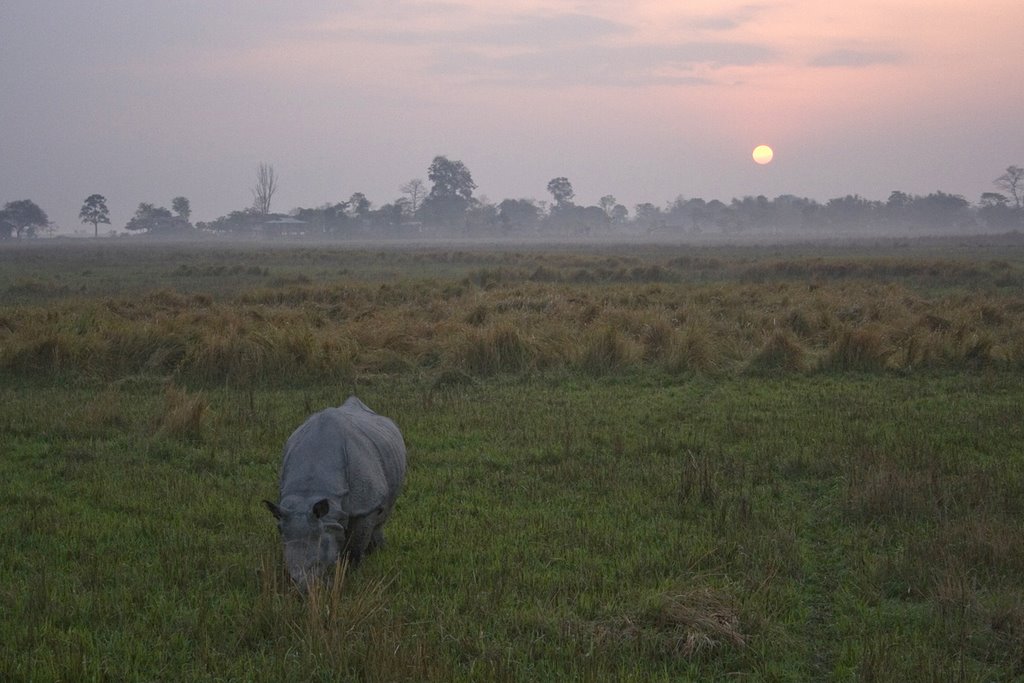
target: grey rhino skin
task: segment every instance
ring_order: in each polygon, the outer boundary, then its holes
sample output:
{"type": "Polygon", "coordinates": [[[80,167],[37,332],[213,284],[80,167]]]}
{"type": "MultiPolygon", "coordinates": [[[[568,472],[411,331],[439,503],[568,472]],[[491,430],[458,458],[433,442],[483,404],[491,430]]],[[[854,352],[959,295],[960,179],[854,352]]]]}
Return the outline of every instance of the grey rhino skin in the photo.
{"type": "Polygon", "coordinates": [[[404,480],[406,465],[406,448],[400,432],[391,420],[374,412],[354,395],[338,408],[329,408],[311,416],[286,441],[280,474],[280,503],[263,502],[276,519],[283,543],[284,558],[290,577],[301,589],[307,589],[310,581],[326,572],[347,552],[351,566],[357,566],[363,557],[384,544],[382,527],[389,517],[404,480]]]}

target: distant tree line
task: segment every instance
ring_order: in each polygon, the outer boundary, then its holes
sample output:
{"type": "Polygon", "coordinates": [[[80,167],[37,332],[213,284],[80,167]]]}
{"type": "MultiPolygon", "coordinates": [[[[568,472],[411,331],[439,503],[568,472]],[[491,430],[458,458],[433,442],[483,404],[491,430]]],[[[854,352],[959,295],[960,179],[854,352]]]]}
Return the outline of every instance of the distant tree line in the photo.
{"type": "MultiPolygon", "coordinates": [[[[648,202],[635,205],[632,212],[609,194],[601,197],[597,205],[577,205],[574,187],[568,177],[554,177],[546,185],[550,200],[511,198],[495,203],[474,195],[477,186],[464,162],[437,155],[426,172],[429,185],[419,178],[401,185],[402,196],[376,208],[361,191],[351,194],[348,199],[310,208],[295,208],[287,214],[269,213],[269,202],[232,212],[209,223],[196,224],[199,229],[228,234],[307,235],[346,237],[395,237],[434,234],[457,236],[591,236],[617,234],[690,235],[705,233],[731,234],[800,231],[812,236],[817,231],[965,231],[980,229],[1004,231],[1019,229],[1024,223],[1024,167],[1010,166],[994,183],[999,192],[985,192],[974,206],[962,196],[938,191],[924,196],[894,190],[885,201],[869,200],[853,194],[823,202],[791,195],[734,198],[729,202],[679,196],[662,207],[648,202]]],[[[257,187],[268,173],[261,164],[257,187]]]]}
{"type": "MultiPolygon", "coordinates": [[[[477,186],[464,162],[437,155],[427,169],[427,182],[415,178],[400,186],[401,196],[377,207],[361,192],[353,192],[347,199],[279,214],[271,211],[279,180],[272,165],[259,163],[252,191],[253,204],[208,222],[191,223],[191,206],[186,196],[174,197],[169,208],[141,202],[124,229],[131,232],[171,236],[204,232],[243,236],[409,237],[423,235],[498,237],[572,237],[623,234],[669,236],[712,234],[768,234],[794,231],[811,236],[820,232],[1009,231],[1024,227],[1024,168],[1012,165],[992,183],[997,191],[983,193],[975,205],[959,195],[938,191],[925,195],[911,195],[895,189],[885,201],[869,200],[853,194],[822,202],[793,195],[742,197],[727,202],[680,196],[662,206],[640,202],[631,211],[610,194],[602,196],[596,205],[577,205],[574,187],[567,177],[552,178],[545,187],[551,199],[511,198],[495,203],[473,194],[477,186]]],[[[9,201],[0,212],[0,239],[34,237],[52,226],[44,211],[31,200],[9,201]]],[[[111,224],[105,196],[93,193],[84,202],[78,218],[91,226],[98,238],[100,224],[111,224]]]]}

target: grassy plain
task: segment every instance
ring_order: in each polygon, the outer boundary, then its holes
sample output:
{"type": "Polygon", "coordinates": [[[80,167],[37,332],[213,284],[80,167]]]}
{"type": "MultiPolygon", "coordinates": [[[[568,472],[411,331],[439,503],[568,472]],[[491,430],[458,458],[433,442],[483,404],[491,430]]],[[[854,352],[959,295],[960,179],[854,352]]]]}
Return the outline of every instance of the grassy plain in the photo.
{"type": "Polygon", "coordinates": [[[0,543],[0,680],[904,680],[1019,680],[1024,667],[1024,242],[971,241],[771,247],[273,248],[129,244],[17,245],[0,249],[0,543]],[[306,600],[293,593],[282,576],[276,532],[259,499],[274,497],[281,444],[308,414],[354,393],[400,425],[411,451],[407,485],[390,523],[388,548],[306,600]]]}

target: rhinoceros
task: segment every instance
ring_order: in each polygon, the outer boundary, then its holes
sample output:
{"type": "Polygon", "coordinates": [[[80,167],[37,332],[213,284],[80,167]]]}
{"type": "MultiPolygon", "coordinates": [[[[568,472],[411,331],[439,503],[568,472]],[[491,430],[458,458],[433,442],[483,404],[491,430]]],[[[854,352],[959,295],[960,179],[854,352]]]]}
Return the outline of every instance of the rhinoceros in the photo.
{"type": "Polygon", "coordinates": [[[284,559],[289,575],[304,590],[314,578],[321,576],[347,552],[351,567],[357,566],[363,557],[384,544],[382,527],[389,517],[404,480],[406,465],[406,449],[401,433],[391,420],[374,412],[355,396],[351,396],[339,407],[326,409],[311,416],[291,434],[285,445],[280,474],[280,502],[262,501],[276,519],[283,544],[284,559]]]}

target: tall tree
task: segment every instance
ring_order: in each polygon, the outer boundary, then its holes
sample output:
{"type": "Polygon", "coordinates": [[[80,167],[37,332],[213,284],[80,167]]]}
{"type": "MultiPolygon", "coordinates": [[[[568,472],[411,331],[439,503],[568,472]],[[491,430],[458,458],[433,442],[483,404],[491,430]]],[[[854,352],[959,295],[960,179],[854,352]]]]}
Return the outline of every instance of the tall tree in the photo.
{"type": "Polygon", "coordinates": [[[1024,168],[1012,165],[1007,168],[1005,173],[996,179],[994,183],[997,187],[1008,193],[1015,203],[1015,208],[1019,210],[1024,206],[1024,168]]]}
{"type": "Polygon", "coordinates": [[[104,195],[92,194],[84,202],[79,215],[81,222],[86,223],[90,223],[94,225],[94,236],[98,238],[98,223],[110,225],[109,212],[104,195]]]}
{"type": "Polygon", "coordinates": [[[423,198],[426,192],[425,187],[425,183],[419,178],[411,180],[399,188],[401,192],[409,197],[409,208],[411,214],[415,214],[418,209],[423,198]]]}
{"type": "Polygon", "coordinates": [[[34,235],[35,231],[47,225],[49,220],[45,212],[31,200],[25,199],[8,202],[5,206],[1,218],[13,228],[18,239],[25,233],[30,236],[34,235]]]}
{"type": "Polygon", "coordinates": [[[549,181],[547,185],[547,190],[552,196],[557,206],[561,207],[572,203],[575,194],[571,182],[565,177],[558,177],[549,181]]]}
{"type": "Polygon", "coordinates": [[[265,216],[270,213],[271,201],[273,196],[277,189],[277,177],[272,165],[260,162],[257,167],[257,179],[252,191],[254,199],[254,208],[261,214],[265,216]]]}
{"type": "Polygon", "coordinates": [[[617,203],[612,208],[610,215],[611,221],[616,224],[620,224],[625,223],[628,219],[628,208],[621,204],[617,203]]]}
{"type": "Polygon", "coordinates": [[[348,202],[348,209],[353,217],[362,218],[366,218],[370,211],[371,203],[362,192],[354,192],[351,196],[348,202]]]}
{"type": "Polygon", "coordinates": [[[187,221],[190,219],[191,211],[190,202],[185,196],[177,196],[172,201],[172,208],[175,213],[184,220],[187,221]]]}
{"type": "Polygon", "coordinates": [[[428,177],[432,184],[431,190],[423,202],[420,212],[428,219],[439,224],[453,225],[464,218],[471,201],[473,190],[477,187],[468,168],[459,160],[450,160],[444,156],[435,157],[428,170],[428,177]]]}
{"type": "Polygon", "coordinates": [[[612,211],[618,202],[614,196],[609,194],[601,197],[598,204],[608,217],[612,219],[612,211]]]}
{"type": "Polygon", "coordinates": [[[477,187],[467,167],[459,160],[452,161],[443,156],[436,156],[428,170],[428,178],[433,184],[428,197],[435,198],[451,199],[457,197],[467,201],[472,197],[472,192],[477,187]]]}

